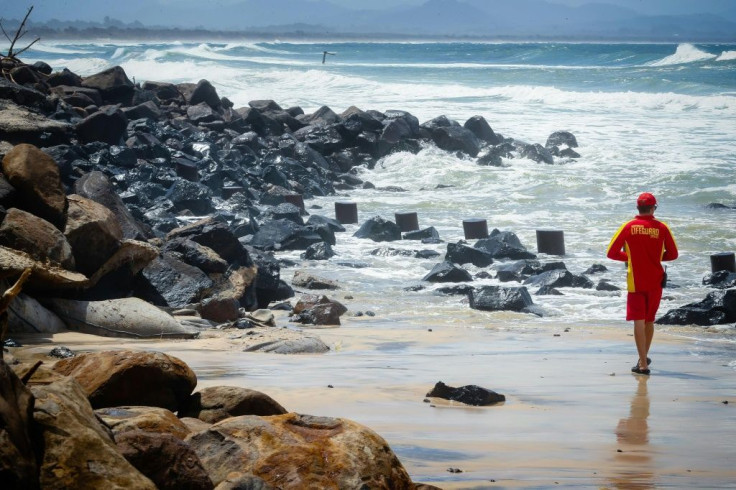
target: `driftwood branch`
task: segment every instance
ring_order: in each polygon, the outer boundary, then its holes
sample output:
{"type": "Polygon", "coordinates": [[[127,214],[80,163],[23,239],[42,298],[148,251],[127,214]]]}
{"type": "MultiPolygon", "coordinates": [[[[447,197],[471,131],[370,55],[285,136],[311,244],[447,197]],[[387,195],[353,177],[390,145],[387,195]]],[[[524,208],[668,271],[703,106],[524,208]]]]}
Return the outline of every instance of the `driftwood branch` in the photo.
{"type": "Polygon", "coordinates": [[[12,39],[10,37],[5,30],[0,19],[0,27],[3,33],[10,43],[6,58],[16,58],[16,56],[29,48],[38,41],[41,39],[37,38],[32,42],[18,52],[14,52],[15,45],[27,32],[24,28],[29,17],[34,7],[30,6],[12,39]]]}
{"type": "Polygon", "coordinates": [[[14,285],[7,289],[0,297],[0,359],[3,359],[3,351],[2,344],[4,342],[8,327],[8,315],[7,310],[13,300],[21,291],[23,285],[31,274],[31,268],[26,268],[14,285]]]}

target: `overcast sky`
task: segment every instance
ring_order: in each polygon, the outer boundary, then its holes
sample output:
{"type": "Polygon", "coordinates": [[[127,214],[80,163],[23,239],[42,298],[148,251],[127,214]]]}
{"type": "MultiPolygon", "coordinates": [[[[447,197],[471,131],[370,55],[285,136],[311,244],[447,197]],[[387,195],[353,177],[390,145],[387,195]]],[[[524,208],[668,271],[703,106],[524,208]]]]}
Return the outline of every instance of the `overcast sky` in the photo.
{"type": "MultiPolygon", "coordinates": [[[[572,6],[594,3],[605,3],[632,8],[640,13],[650,15],[704,13],[717,13],[736,8],[736,0],[547,0],[548,2],[572,6]]],[[[30,5],[35,5],[34,12],[32,18],[39,20],[44,20],[51,16],[68,19],[74,18],[74,11],[82,7],[81,15],[91,0],[0,0],[0,16],[7,18],[16,18],[23,15],[30,5]]],[[[326,0],[334,4],[357,9],[384,9],[404,5],[417,5],[427,2],[423,0],[326,0]]],[[[224,4],[243,3],[244,0],[157,0],[161,3],[168,3],[173,9],[178,5],[188,5],[197,4],[215,6],[224,4]]],[[[127,2],[110,2],[106,0],[96,0],[95,4],[96,10],[104,11],[103,6],[107,5],[112,16],[122,8],[127,2]]],[[[487,0],[490,6],[497,0],[487,0]]],[[[156,0],[150,0],[152,4],[156,0]]],[[[304,0],[305,4],[310,0],[304,0]]]]}

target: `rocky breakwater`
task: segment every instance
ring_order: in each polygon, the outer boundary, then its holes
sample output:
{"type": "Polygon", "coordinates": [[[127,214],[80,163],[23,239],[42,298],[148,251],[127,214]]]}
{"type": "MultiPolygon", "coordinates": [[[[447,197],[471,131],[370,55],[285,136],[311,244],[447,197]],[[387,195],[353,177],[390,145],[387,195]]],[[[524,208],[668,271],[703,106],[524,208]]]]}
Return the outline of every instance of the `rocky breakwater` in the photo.
{"type": "Polygon", "coordinates": [[[11,357],[0,359],[0,441],[0,477],[5,489],[109,488],[114,489],[250,489],[357,488],[398,489],[435,488],[425,485],[415,485],[385,440],[366,427],[346,419],[320,417],[291,413],[265,393],[238,387],[213,386],[194,393],[197,377],[183,361],[159,352],[114,351],[84,354],[55,362],[45,357],[44,365],[25,363],[11,357]]]}

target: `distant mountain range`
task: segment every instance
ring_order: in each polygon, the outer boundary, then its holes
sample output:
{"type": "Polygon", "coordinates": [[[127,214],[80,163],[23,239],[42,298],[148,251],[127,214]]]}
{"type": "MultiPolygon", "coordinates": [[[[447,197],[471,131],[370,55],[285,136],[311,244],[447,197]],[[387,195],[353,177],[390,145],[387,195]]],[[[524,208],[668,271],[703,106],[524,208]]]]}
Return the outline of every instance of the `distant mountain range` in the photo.
{"type": "MultiPolygon", "coordinates": [[[[38,0],[31,18],[31,26],[53,29],[101,27],[122,30],[126,28],[169,28],[268,33],[276,34],[294,32],[329,35],[411,36],[415,37],[450,36],[491,38],[641,40],[736,42],[736,5],[726,3],[718,12],[699,14],[647,15],[633,9],[604,3],[590,3],[575,7],[557,4],[552,0],[428,0],[424,4],[379,10],[347,8],[325,0],[211,0],[207,2],[186,0],[127,0],[123,2],[101,2],[97,0],[38,0]]],[[[13,17],[22,17],[16,4],[13,17]]]]}

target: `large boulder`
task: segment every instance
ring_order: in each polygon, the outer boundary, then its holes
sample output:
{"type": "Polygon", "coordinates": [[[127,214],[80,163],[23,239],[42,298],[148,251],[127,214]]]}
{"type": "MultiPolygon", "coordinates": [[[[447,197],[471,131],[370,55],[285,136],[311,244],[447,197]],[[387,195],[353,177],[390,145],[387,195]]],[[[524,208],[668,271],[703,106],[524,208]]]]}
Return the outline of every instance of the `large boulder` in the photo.
{"type": "Polygon", "coordinates": [[[75,125],[75,129],[81,143],[102,142],[111,145],[122,145],[125,139],[128,120],[124,113],[116,106],[108,106],[88,116],[75,125]]]}
{"type": "Polygon", "coordinates": [[[205,388],[191,395],[179,411],[179,417],[193,417],[208,423],[216,423],[227,418],[244,415],[257,415],[262,416],[279,415],[287,413],[285,409],[269,396],[258,391],[240,387],[228,386],[215,386],[205,388]]]}
{"type": "Polygon", "coordinates": [[[46,220],[22,210],[15,208],[10,208],[0,226],[0,245],[26,252],[36,260],[42,262],[51,261],[69,270],[74,270],[75,262],[71,246],[62,232],[46,220]]]}
{"type": "Polygon", "coordinates": [[[198,302],[205,297],[214,285],[213,281],[201,270],[182,261],[174,254],[170,252],[164,252],[144,268],[136,280],[135,289],[136,295],[158,306],[177,307],[182,307],[198,302]]]}
{"type": "Polygon", "coordinates": [[[703,278],[702,283],[708,286],[719,289],[728,289],[736,286],[736,273],[726,270],[721,270],[707,275],[703,278]]]}
{"type": "Polygon", "coordinates": [[[470,263],[478,267],[486,267],[493,263],[493,259],[490,253],[478,248],[470,247],[463,242],[459,242],[454,244],[450,243],[448,245],[445,260],[459,265],[470,263]]]}
{"type": "MultiPolygon", "coordinates": [[[[156,486],[131,465],[120,453],[110,435],[96,419],[85,392],[78,382],[71,378],[64,378],[48,384],[33,385],[31,389],[35,397],[34,420],[44,448],[41,461],[40,478],[41,488],[48,489],[90,488],[123,489],[137,488],[155,490],[156,486]]],[[[92,366],[92,370],[99,371],[103,366],[92,366]]]]}
{"type": "Polygon", "coordinates": [[[4,361],[0,360],[0,479],[3,483],[3,488],[10,490],[39,489],[38,473],[38,465],[32,441],[34,398],[30,391],[4,361]]]}
{"type": "Polygon", "coordinates": [[[397,224],[379,216],[375,216],[365,221],[357,231],[353,235],[354,237],[370,239],[377,242],[401,240],[401,231],[397,224]]]}
{"type": "Polygon", "coordinates": [[[435,265],[431,271],[424,276],[422,280],[436,283],[443,282],[461,282],[472,281],[473,279],[469,272],[462,268],[448,261],[444,261],[435,265]]]}
{"type": "Polygon", "coordinates": [[[80,301],[56,298],[48,300],[50,307],[67,325],[70,329],[94,335],[112,337],[151,338],[193,338],[198,336],[199,331],[190,327],[184,327],[169,314],[145,301],[134,297],[96,301],[80,301]]]}
{"type": "Polygon", "coordinates": [[[318,337],[305,336],[297,339],[284,339],[268,341],[254,345],[243,350],[246,352],[259,352],[288,355],[291,354],[319,354],[327,352],[331,349],[318,337]]]}
{"type": "Polygon", "coordinates": [[[464,123],[464,127],[470,131],[480,140],[490,144],[491,145],[497,145],[503,141],[497,136],[483,116],[477,115],[470,118],[464,123]]]}
{"type": "Polygon", "coordinates": [[[120,452],[138,471],[153,481],[158,490],[212,490],[214,486],[212,482],[194,450],[182,440],[170,434],[139,431],[129,431],[116,436],[115,441],[120,452]]]}
{"type": "Polygon", "coordinates": [[[571,133],[567,131],[556,131],[549,136],[544,146],[548,149],[554,147],[566,146],[569,148],[574,148],[579,147],[575,136],[571,133]]]}
{"type": "Polygon", "coordinates": [[[186,401],[196,386],[197,381],[194,373],[181,359],[158,352],[107,351],[103,352],[83,354],[73,358],[60,360],[53,368],[57,373],[72,377],[78,381],[86,393],[93,408],[99,408],[130,405],[143,405],[161,407],[175,412],[186,401]]]}
{"type": "Polygon", "coordinates": [[[134,92],[134,85],[128,78],[124,70],[119,66],[115,66],[96,74],[83,78],[81,84],[83,87],[95,89],[99,91],[104,101],[111,104],[116,104],[121,103],[126,106],[130,106],[134,92]]]}
{"type": "Polygon", "coordinates": [[[714,291],[710,293],[701,301],[688,304],[681,307],[670,310],[663,316],[657,320],[657,323],[675,325],[689,325],[693,324],[697,325],[706,326],[731,323],[736,322],[736,289],[714,291]]]}
{"type": "Polygon", "coordinates": [[[76,181],[74,187],[75,193],[105,206],[114,214],[123,232],[123,238],[137,240],[146,240],[153,237],[152,233],[139,223],[134,218],[108,179],[102,172],[97,171],[93,171],[86,174],[76,181]]]}
{"type": "Polygon", "coordinates": [[[197,182],[193,182],[182,178],[177,178],[164,196],[171,201],[177,211],[189,210],[196,215],[205,215],[213,212],[215,209],[212,203],[212,191],[205,185],[197,182]]]}
{"type": "Polygon", "coordinates": [[[113,254],[120,246],[123,235],[122,228],[111,211],[101,204],[78,195],[73,194],[68,196],[69,205],[66,225],[64,233],[73,250],[77,270],[89,276],[99,269],[113,254]]]}
{"type": "Polygon", "coordinates": [[[414,484],[396,456],[385,441],[373,431],[350,420],[319,417],[290,413],[272,417],[243,416],[226,419],[201,432],[192,435],[187,439],[199,456],[215,485],[225,481],[230,473],[235,471],[248,475],[258,476],[270,485],[283,489],[330,488],[413,489],[414,484]]]}
{"type": "Polygon", "coordinates": [[[208,246],[202,245],[188,238],[179,237],[166,242],[164,246],[164,250],[178,253],[184,262],[200,269],[207,274],[214,273],[224,273],[228,268],[228,262],[224,259],[208,246]]]}
{"type": "Polygon", "coordinates": [[[287,219],[277,219],[269,221],[262,225],[254,235],[250,243],[252,247],[263,250],[305,250],[311,245],[315,243],[321,243],[324,239],[310,227],[302,226],[287,219]]]}
{"type": "Polygon", "coordinates": [[[214,86],[207,80],[205,79],[199,81],[189,97],[188,103],[193,106],[201,103],[205,103],[213,109],[217,109],[221,107],[221,101],[214,86]]]}
{"type": "Polygon", "coordinates": [[[318,290],[322,289],[327,290],[334,290],[339,288],[338,284],[334,281],[316,276],[305,271],[299,270],[294,273],[292,281],[292,286],[313,290],[318,290]]]}
{"type": "Polygon", "coordinates": [[[513,311],[522,312],[534,304],[526,287],[483,286],[472,291],[469,297],[470,308],[487,311],[513,311]]]}
{"type": "Polygon", "coordinates": [[[229,264],[237,263],[243,266],[248,266],[252,265],[252,261],[247,251],[230,229],[226,223],[217,220],[213,218],[206,218],[186,226],[174,229],[167,236],[167,240],[171,240],[179,238],[186,238],[203,246],[207,247],[215,252],[229,264]]]}
{"type": "Polygon", "coordinates": [[[2,162],[2,170],[8,181],[18,192],[19,201],[17,206],[48,221],[61,230],[63,230],[66,217],[67,204],[65,192],[61,180],[59,168],[55,161],[48,155],[32,145],[26,144],[19,144],[6,154],[2,162]]]}
{"type": "Polygon", "coordinates": [[[534,259],[536,255],[528,251],[521,243],[517,236],[512,232],[504,232],[494,229],[488,238],[478,240],[473,247],[486,251],[495,259],[512,259],[516,260],[523,259],[534,259]]]}

